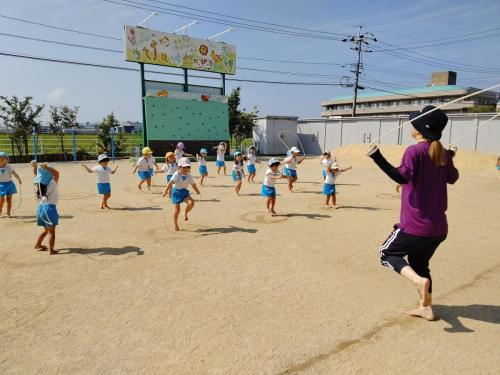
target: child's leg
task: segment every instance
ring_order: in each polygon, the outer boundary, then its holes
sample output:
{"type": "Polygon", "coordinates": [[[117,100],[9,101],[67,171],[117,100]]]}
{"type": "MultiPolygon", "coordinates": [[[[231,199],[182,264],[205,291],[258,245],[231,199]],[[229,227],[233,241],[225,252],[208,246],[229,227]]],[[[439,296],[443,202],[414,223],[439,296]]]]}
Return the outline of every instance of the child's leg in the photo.
{"type": "Polygon", "coordinates": [[[7,206],[7,213],[8,217],[11,217],[12,201],[12,195],[8,195],[6,196],[7,206]]]}
{"type": "Polygon", "coordinates": [[[223,169],[224,175],[226,175],[226,166],[224,166],[223,169]]]}
{"type": "Polygon", "coordinates": [[[288,177],[288,185],[289,191],[293,192],[293,179],[292,177],[288,177]]]}
{"type": "Polygon", "coordinates": [[[103,195],[100,208],[103,209],[105,208],[106,200],[106,195],[103,195]]]}
{"type": "Polygon", "coordinates": [[[138,185],[138,189],[141,190],[142,188],[143,183],[147,180],[141,180],[138,185]]]}
{"type": "Polygon", "coordinates": [[[218,167],[217,170],[217,174],[220,175],[220,173],[221,167],[218,167]]]}
{"type": "Polygon", "coordinates": [[[276,197],[274,196],[272,197],[271,198],[271,212],[272,214],[276,214],[276,212],[274,210],[276,199],[276,197]]]}
{"type": "Polygon", "coordinates": [[[53,255],[58,253],[58,251],[54,250],[55,241],[56,237],[56,226],[54,226],[47,228],[47,229],[49,236],[49,255],[53,255]]]}
{"type": "Polygon", "coordinates": [[[146,180],[147,182],[147,186],[149,191],[151,188],[151,177],[146,180]]]}
{"type": "Polygon", "coordinates": [[[47,247],[43,246],[42,243],[46,236],[47,236],[48,232],[47,228],[44,228],[44,232],[40,234],[34,247],[35,250],[42,251],[47,250],[47,247]]]}
{"type": "Polygon", "coordinates": [[[0,199],[0,215],[1,215],[3,208],[3,207],[5,200],[5,196],[1,196],[0,199]]]}
{"type": "Polygon", "coordinates": [[[174,207],[174,212],[173,216],[174,222],[174,229],[179,232],[178,219],[180,211],[180,204],[175,204],[174,207]]]}
{"type": "Polygon", "coordinates": [[[204,179],[205,175],[203,173],[201,176],[200,185],[203,186],[204,179]]]}
{"type": "Polygon", "coordinates": [[[108,203],[107,203],[110,197],[111,197],[111,193],[109,193],[104,195],[103,200],[104,207],[109,208],[108,203]]]}
{"type": "Polygon", "coordinates": [[[267,197],[266,200],[266,207],[269,212],[270,212],[270,206],[272,198],[273,197],[267,197]]]}
{"type": "Polygon", "coordinates": [[[247,180],[250,184],[252,178],[252,174],[250,172],[247,179],[247,180]]]}
{"type": "Polygon", "coordinates": [[[234,191],[235,189],[236,194],[239,194],[239,192],[241,188],[242,183],[241,178],[239,181],[238,179],[238,183],[237,181],[234,191]]]}
{"type": "Polygon", "coordinates": [[[329,206],[330,196],[331,195],[326,195],[326,199],[325,206],[327,207],[329,206]]]}
{"type": "Polygon", "coordinates": [[[185,199],[185,203],[187,204],[184,215],[186,222],[188,219],[188,213],[193,209],[194,205],[194,200],[190,197],[189,197],[185,199]]]}
{"type": "Polygon", "coordinates": [[[334,208],[338,208],[336,206],[336,194],[332,194],[332,204],[334,208]]]}

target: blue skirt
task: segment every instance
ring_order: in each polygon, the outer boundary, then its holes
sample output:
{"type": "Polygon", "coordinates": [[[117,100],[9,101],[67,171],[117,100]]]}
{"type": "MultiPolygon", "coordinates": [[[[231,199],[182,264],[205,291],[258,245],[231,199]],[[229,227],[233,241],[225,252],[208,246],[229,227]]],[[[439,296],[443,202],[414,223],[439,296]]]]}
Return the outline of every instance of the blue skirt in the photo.
{"type": "Polygon", "coordinates": [[[38,226],[47,227],[53,227],[58,225],[59,217],[57,210],[56,205],[50,204],[39,204],[37,210],[36,221],[38,226]]]}
{"type": "Polygon", "coordinates": [[[17,193],[16,187],[13,181],[10,181],[6,182],[0,182],[0,197],[12,195],[16,193],[17,193]]]}
{"type": "Polygon", "coordinates": [[[149,171],[138,171],[138,175],[141,180],[146,180],[151,178],[152,176],[152,170],[147,170],[149,171]]]}
{"type": "Polygon", "coordinates": [[[242,179],[242,175],[241,173],[237,173],[234,169],[232,172],[232,179],[234,182],[239,181],[243,180],[242,179]]]}
{"type": "Polygon", "coordinates": [[[172,188],[172,194],[171,199],[173,204],[178,204],[183,203],[186,198],[190,197],[190,194],[188,189],[180,189],[172,188]]]}
{"type": "Polygon", "coordinates": [[[111,187],[110,183],[97,183],[97,187],[98,193],[103,195],[110,194],[111,194],[111,187]]]}
{"type": "Polygon", "coordinates": [[[199,174],[202,176],[204,176],[208,175],[208,171],[206,166],[199,166],[199,174]]]}
{"type": "Polygon", "coordinates": [[[168,175],[166,176],[167,182],[168,183],[169,183],[173,175],[168,175]]]}
{"type": "Polygon", "coordinates": [[[333,184],[326,184],[326,182],[323,186],[323,194],[329,196],[327,195],[332,195],[336,194],[336,186],[333,184]]]}
{"type": "Polygon", "coordinates": [[[256,172],[256,168],[254,164],[251,164],[247,165],[247,170],[249,174],[255,174],[256,172]]]}
{"type": "Polygon", "coordinates": [[[286,167],[284,169],[284,175],[288,177],[292,177],[295,178],[297,177],[297,173],[296,170],[292,170],[286,167]]]}
{"type": "Polygon", "coordinates": [[[215,164],[217,167],[223,167],[225,166],[225,162],[223,161],[221,161],[217,160],[215,164]]]}
{"type": "Polygon", "coordinates": [[[275,187],[271,187],[266,185],[262,185],[261,194],[265,197],[276,197],[276,191],[275,187]]]}
{"type": "Polygon", "coordinates": [[[500,165],[495,168],[498,170],[500,170],[500,165]]]}

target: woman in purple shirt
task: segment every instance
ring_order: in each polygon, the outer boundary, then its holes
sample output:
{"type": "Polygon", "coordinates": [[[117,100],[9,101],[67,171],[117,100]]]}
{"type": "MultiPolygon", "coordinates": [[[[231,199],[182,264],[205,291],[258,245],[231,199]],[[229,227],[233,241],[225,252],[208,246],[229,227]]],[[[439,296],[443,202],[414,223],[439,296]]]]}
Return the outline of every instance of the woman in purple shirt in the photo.
{"type": "Polygon", "coordinates": [[[439,140],[448,120],[446,114],[438,109],[420,118],[415,118],[434,109],[434,106],[427,106],[419,112],[412,113],[409,118],[413,126],[412,137],[418,142],[405,150],[400,167],[395,168],[384,158],[376,145],[371,144],[367,155],[392,179],[402,186],[400,222],[394,226],[394,230],[380,248],[380,261],[383,265],[391,268],[412,282],[418,289],[420,296],[420,307],[406,313],[429,320],[435,319],[432,307],[432,281],[429,268],[429,262],[438,246],[446,239],[448,228],[446,215],[447,205],[447,184],[454,184],[459,176],[452,159],[457,149],[453,145],[450,150],[445,150],[439,140]]]}

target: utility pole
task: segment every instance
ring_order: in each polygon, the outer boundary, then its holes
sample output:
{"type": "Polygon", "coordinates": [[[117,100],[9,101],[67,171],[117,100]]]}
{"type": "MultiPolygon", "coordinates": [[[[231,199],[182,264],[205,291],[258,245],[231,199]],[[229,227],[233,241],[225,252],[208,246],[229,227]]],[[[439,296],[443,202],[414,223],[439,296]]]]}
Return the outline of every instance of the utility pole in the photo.
{"type": "Polygon", "coordinates": [[[357,99],[358,93],[358,89],[363,89],[365,88],[359,85],[359,77],[363,68],[362,57],[362,52],[374,52],[371,50],[365,49],[363,45],[368,45],[371,43],[369,41],[377,42],[377,40],[372,33],[361,33],[362,27],[363,26],[359,26],[358,32],[358,36],[354,36],[341,40],[344,42],[349,42],[353,43],[355,47],[351,47],[351,49],[357,51],[357,61],[354,67],[355,69],[350,71],[355,74],[354,95],[353,100],[352,117],[356,116],[357,99]]]}

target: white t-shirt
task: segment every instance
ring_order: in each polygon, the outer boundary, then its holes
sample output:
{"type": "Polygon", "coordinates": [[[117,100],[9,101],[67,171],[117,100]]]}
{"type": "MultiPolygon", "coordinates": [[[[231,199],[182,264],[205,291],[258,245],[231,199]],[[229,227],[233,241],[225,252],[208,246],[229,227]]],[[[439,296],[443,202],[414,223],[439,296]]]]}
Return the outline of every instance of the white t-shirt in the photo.
{"type": "Polygon", "coordinates": [[[331,159],[326,158],[322,160],[321,163],[323,167],[323,170],[327,170],[329,165],[332,163],[331,159]]]}
{"type": "Polygon", "coordinates": [[[241,174],[243,173],[243,163],[239,164],[241,163],[233,163],[233,168],[232,168],[238,175],[238,173],[241,174]]]}
{"type": "Polygon", "coordinates": [[[174,173],[172,177],[171,182],[173,181],[173,187],[177,189],[186,189],[190,186],[188,185],[193,185],[195,182],[191,174],[183,175],[178,171],[174,173]]]}
{"type": "Polygon", "coordinates": [[[165,171],[166,175],[172,175],[178,170],[178,166],[176,162],[171,163],[167,162],[168,163],[165,163],[163,167],[163,171],[165,171]]]}
{"type": "Polygon", "coordinates": [[[286,164],[287,164],[287,168],[291,170],[296,170],[297,166],[297,157],[292,156],[288,156],[290,157],[285,158],[283,162],[286,164]]]}
{"type": "Polygon", "coordinates": [[[223,161],[225,160],[224,155],[225,155],[225,151],[224,147],[220,146],[219,146],[217,150],[217,161],[223,161]]]}
{"type": "Polygon", "coordinates": [[[6,164],[4,168],[0,168],[0,182],[8,182],[12,180],[12,176],[13,172],[15,172],[14,168],[9,164],[6,164]]]}
{"type": "Polygon", "coordinates": [[[149,169],[153,169],[155,163],[155,159],[152,155],[151,157],[147,159],[143,157],[139,158],[139,159],[137,162],[138,170],[141,171],[148,171],[149,169]]]}
{"type": "Polygon", "coordinates": [[[257,159],[255,155],[250,153],[247,156],[247,161],[248,165],[255,165],[257,159]]]}
{"type": "Polygon", "coordinates": [[[112,170],[109,166],[104,167],[100,165],[99,165],[92,168],[91,171],[97,173],[97,183],[109,183],[110,181],[110,174],[112,170]]]}
{"type": "Polygon", "coordinates": [[[177,147],[174,151],[174,152],[176,159],[177,160],[178,160],[184,156],[185,154],[185,152],[181,149],[177,149],[177,147]]]}
{"type": "Polygon", "coordinates": [[[47,186],[47,190],[46,194],[47,198],[47,203],[50,204],[57,205],[57,204],[59,200],[58,185],[54,178],[53,178],[47,186]]]}
{"type": "Polygon", "coordinates": [[[274,172],[273,172],[271,168],[267,168],[263,184],[270,187],[274,187],[276,180],[276,179],[269,177],[272,176],[279,176],[280,174],[278,171],[274,172]]]}
{"type": "Polygon", "coordinates": [[[338,168],[339,168],[337,164],[338,163],[332,162],[330,168],[334,170],[335,170],[336,173],[332,173],[334,172],[332,171],[326,173],[325,183],[327,184],[334,185],[339,173],[338,168]]]}
{"type": "Polygon", "coordinates": [[[197,158],[198,162],[199,162],[200,166],[206,166],[206,158],[199,155],[197,158]]]}

